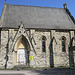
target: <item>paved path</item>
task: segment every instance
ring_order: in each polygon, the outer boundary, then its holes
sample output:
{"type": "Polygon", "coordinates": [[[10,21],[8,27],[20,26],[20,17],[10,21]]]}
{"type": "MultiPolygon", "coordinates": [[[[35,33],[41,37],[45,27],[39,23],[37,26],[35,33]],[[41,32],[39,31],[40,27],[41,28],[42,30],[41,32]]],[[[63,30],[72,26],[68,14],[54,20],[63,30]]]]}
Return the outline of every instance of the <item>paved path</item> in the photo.
{"type": "Polygon", "coordinates": [[[40,74],[34,71],[30,70],[23,70],[19,71],[15,70],[0,70],[0,75],[40,75],[40,74]]]}
{"type": "MultiPolygon", "coordinates": [[[[52,69],[48,70],[18,70],[20,71],[16,70],[0,70],[0,75],[70,75],[69,69],[52,69]]],[[[75,75],[75,70],[72,70],[72,75],[75,75]]]]}

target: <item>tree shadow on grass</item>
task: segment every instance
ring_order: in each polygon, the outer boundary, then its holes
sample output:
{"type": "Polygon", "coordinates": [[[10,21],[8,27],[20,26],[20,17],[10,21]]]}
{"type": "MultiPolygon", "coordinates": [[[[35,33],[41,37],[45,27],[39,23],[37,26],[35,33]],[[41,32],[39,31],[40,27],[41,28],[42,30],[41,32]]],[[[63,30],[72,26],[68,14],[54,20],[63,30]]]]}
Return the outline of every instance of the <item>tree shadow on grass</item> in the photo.
{"type": "MultiPolygon", "coordinates": [[[[32,71],[36,73],[38,74],[36,75],[69,75],[70,73],[69,74],[69,69],[50,69],[46,70],[38,70],[32,71]]],[[[74,70],[74,72],[75,72],[75,71],[74,70]]],[[[75,73],[73,74],[74,75],[75,73]]]]}

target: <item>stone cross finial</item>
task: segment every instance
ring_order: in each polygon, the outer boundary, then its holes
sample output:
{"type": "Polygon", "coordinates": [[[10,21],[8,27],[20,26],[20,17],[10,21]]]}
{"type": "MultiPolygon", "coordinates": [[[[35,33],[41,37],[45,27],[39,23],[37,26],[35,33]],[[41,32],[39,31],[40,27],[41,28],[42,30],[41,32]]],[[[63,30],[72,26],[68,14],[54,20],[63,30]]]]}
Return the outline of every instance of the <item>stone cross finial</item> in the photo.
{"type": "Polygon", "coordinates": [[[5,0],[4,4],[6,4],[6,0],[5,0]]]}
{"type": "Polygon", "coordinates": [[[5,1],[6,3],[6,0],[5,1]]]}
{"type": "Polygon", "coordinates": [[[63,6],[64,6],[64,10],[65,9],[67,8],[67,4],[65,2],[63,6]]]}

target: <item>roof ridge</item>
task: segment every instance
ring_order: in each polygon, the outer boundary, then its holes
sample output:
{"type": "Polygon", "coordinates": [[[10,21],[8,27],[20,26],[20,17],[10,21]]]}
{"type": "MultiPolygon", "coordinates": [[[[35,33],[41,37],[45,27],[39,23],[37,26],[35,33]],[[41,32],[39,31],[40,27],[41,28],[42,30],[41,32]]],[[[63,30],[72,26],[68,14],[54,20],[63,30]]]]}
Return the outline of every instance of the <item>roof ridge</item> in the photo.
{"type": "Polygon", "coordinates": [[[7,4],[5,5],[17,6],[22,6],[31,7],[35,7],[44,8],[48,8],[59,9],[65,9],[63,8],[51,7],[41,6],[37,6],[33,5],[35,6],[31,5],[20,5],[16,4],[18,5],[14,4],[7,4]]]}

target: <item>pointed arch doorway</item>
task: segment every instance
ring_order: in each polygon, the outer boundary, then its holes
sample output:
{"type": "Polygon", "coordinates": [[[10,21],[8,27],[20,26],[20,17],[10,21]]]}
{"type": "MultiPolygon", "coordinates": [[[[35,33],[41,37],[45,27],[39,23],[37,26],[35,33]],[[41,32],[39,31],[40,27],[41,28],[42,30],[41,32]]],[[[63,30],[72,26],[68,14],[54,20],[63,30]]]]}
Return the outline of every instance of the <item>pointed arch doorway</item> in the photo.
{"type": "Polygon", "coordinates": [[[29,65],[29,54],[30,46],[28,40],[24,37],[26,36],[21,35],[17,40],[15,44],[14,50],[15,54],[15,64],[18,65],[29,65]]]}

